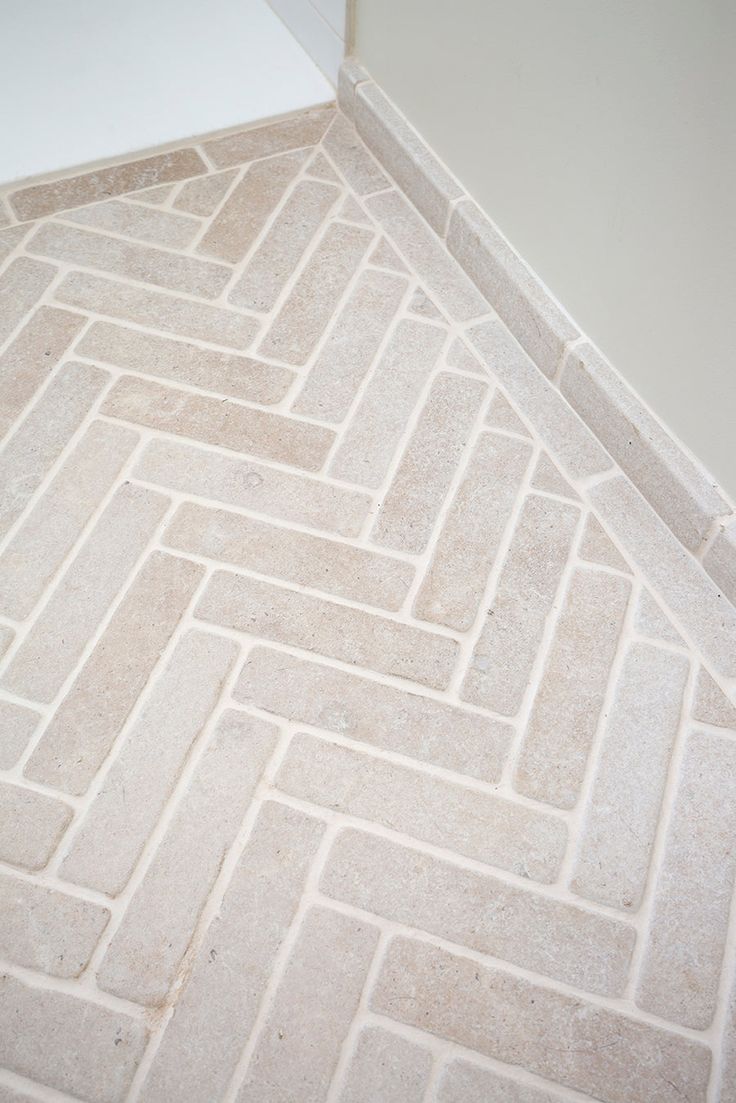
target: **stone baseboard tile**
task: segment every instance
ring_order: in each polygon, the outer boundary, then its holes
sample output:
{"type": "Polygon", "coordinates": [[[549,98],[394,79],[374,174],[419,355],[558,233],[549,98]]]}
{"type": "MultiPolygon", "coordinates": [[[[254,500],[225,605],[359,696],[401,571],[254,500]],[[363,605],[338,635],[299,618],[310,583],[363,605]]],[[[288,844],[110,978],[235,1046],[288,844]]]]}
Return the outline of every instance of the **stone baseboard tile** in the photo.
{"type": "Polygon", "coordinates": [[[708,473],[667,430],[585,336],[547,288],[406,121],[356,59],[348,57],[342,66],[338,88],[338,106],[353,122],[367,146],[439,237],[539,370],[550,382],[548,397],[559,391],[682,545],[698,561],[730,603],[736,605],[736,510],[708,473]]]}

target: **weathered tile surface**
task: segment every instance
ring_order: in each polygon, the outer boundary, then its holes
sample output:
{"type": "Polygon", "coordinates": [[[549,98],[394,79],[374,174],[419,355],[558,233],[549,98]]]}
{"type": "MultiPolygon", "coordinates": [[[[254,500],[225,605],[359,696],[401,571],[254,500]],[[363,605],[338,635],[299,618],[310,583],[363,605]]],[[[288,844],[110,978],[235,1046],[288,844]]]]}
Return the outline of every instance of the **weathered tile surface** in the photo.
{"type": "MultiPolygon", "coordinates": [[[[505,242],[478,221],[456,186],[353,60],[341,72],[339,97],[378,155],[331,105],[128,163],[14,189],[28,222],[0,229],[0,1039],[0,1101],[78,1099],[93,1103],[552,1103],[734,1103],[736,989],[730,940],[736,822],[736,642],[729,519],[720,513],[701,566],[617,468],[650,462],[657,433],[629,447],[621,433],[621,403],[602,373],[568,369],[561,389],[547,377],[573,332],[505,242]],[[609,402],[608,452],[581,419],[598,393],[609,402]],[[479,282],[479,292],[435,232],[453,211],[449,242],[479,282]]],[[[694,479],[656,508],[699,539],[718,501],[694,479]]],[[[649,486],[665,490],[678,473],[665,455],[649,486]]]]}

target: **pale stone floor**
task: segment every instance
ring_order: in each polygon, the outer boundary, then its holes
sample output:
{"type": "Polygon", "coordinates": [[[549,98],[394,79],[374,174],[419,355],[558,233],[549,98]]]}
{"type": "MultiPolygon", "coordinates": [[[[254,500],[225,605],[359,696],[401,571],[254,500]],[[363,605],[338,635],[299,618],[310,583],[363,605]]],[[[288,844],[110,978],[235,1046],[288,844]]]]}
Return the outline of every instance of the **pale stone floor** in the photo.
{"type": "Polygon", "coordinates": [[[606,473],[572,483],[465,339],[471,321],[499,322],[338,116],[323,110],[164,156],[22,191],[0,217],[0,432],[0,728],[0,1099],[160,1103],[487,1103],[599,1099],[613,1103],[735,1103],[733,928],[728,926],[736,857],[736,713],[667,611],[594,516],[586,490],[606,473]]]}

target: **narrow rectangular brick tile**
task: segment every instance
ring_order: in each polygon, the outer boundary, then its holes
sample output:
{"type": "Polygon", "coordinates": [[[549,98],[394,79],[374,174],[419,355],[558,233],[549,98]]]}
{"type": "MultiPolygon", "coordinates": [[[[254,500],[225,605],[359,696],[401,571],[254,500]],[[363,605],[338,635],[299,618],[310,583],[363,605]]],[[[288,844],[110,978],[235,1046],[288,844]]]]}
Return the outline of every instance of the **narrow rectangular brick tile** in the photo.
{"type": "Polygon", "coordinates": [[[6,340],[28,311],[32,308],[56,275],[57,269],[50,265],[22,256],[12,261],[0,276],[0,344],[6,340]]]}
{"type": "Polygon", "coordinates": [[[196,608],[195,615],[199,618],[259,637],[312,651],[355,665],[367,667],[382,673],[410,679],[435,688],[445,688],[449,682],[458,649],[456,641],[358,609],[225,571],[219,571],[214,574],[196,608]]]}
{"type": "Polygon", "coordinates": [[[386,494],[371,534],[371,542],[419,555],[426,546],[450,485],[467,444],[487,387],[483,382],[442,372],[434,381],[417,424],[386,494]]]}
{"type": "Polygon", "coordinates": [[[529,1071],[608,1103],[680,1103],[704,1103],[710,1064],[710,1050],[702,1044],[571,996],[422,942],[399,937],[391,943],[370,1003],[375,1011],[511,1065],[520,1065],[529,1071]]]}
{"type": "Polygon", "coordinates": [[[320,470],[334,438],[332,430],[277,414],[251,408],[223,399],[186,392],[140,378],[124,376],[115,385],[106,400],[102,413],[164,432],[185,436],[207,443],[309,470],[320,470]]]}
{"type": "Polygon", "coordinates": [[[670,1021],[700,1030],[710,1026],[715,1009],[736,871],[736,851],[733,842],[736,832],[736,743],[728,738],[696,732],[689,736],[668,829],[664,856],[659,869],[643,964],[636,996],[637,1005],[670,1021]]]}
{"type": "Polygon", "coordinates": [[[43,988],[29,986],[5,974],[0,979],[0,1063],[11,1071],[79,1098],[97,1103],[122,1103],[146,1045],[148,1032],[144,1025],[123,1012],[110,1010],[86,999],[43,988]]]}
{"type": "Polygon", "coordinates": [[[71,671],[110,604],[128,580],[129,573],[152,536],[168,505],[168,500],[160,494],[126,484],[117,491],[41,611],[2,678],[2,686],[22,696],[45,702],[52,700],[71,671]]]}
{"type": "Polygon", "coordinates": [[[378,938],[378,930],[362,921],[317,907],[307,914],[246,1071],[245,1079],[236,1097],[238,1103],[271,1103],[292,1098],[297,1084],[299,1103],[323,1103],[340,1055],[341,1048],[359,1001],[378,938]]]}
{"type": "Polygon", "coordinates": [[[512,736],[512,729],[504,724],[482,715],[311,661],[301,659],[263,647],[254,647],[249,654],[234,691],[237,700],[291,720],[309,724],[384,749],[491,782],[498,782],[512,736]]]}
{"type": "Polygon", "coordinates": [[[106,322],[95,322],[75,349],[81,356],[118,367],[214,391],[236,398],[262,404],[278,403],[285,395],[295,375],[288,369],[238,355],[199,347],[183,341],[162,337],[106,322]]]}
{"type": "Polygon", "coordinates": [[[406,292],[407,282],[404,278],[387,272],[368,269],[360,275],[345,305],[339,314],[292,408],[295,412],[332,422],[340,422],[346,417],[359,387],[366,375],[406,292]]]}
{"type": "Polygon", "coordinates": [[[455,321],[463,322],[490,312],[489,305],[455,260],[447,252],[443,244],[430,229],[410,203],[397,190],[370,197],[365,204],[391,240],[414,267],[423,283],[435,294],[455,321]]]}
{"type": "Polygon", "coordinates": [[[511,717],[520,708],[542,637],[547,618],[552,610],[562,574],[571,550],[579,515],[578,508],[531,494],[525,502],[484,624],[463,683],[461,698],[511,717]]]}
{"type": "Polygon", "coordinates": [[[330,126],[323,141],[323,145],[354,191],[362,196],[390,187],[391,182],[358,136],[354,128],[343,115],[337,114],[330,126]]]}
{"type": "Polygon", "coordinates": [[[432,844],[541,882],[554,882],[565,848],[566,828],[561,820],[489,793],[480,791],[306,735],[299,735],[293,740],[275,783],[279,789],[313,803],[376,823],[432,844]]]}
{"type": "Polygon", "coordinates": [[[197,252],[233,264],[242,260],[254,243],[302,167],[306,154],[301,151],[252,164],[228,197],[197,246],[197,252]]]}
{"type": "Polygon", "coordinates": [[[0,454],[0,536],[4,536],[22,513],[29,500],[86,416],[109,379],[108,373],[91,366],[80,364],[69,364],[64,366],[6,443],[0,454]]]}
{"type": "Polygon", "coordinates": [[[194,179],[183,184],[177,192],[172,204],[174,208],[196,215],[202,218],[207,218],[213,214],[224,198],[237,174],[237,169],[221,172],[194,179]]]}
{"type": "Polygon", "coordinates": [[[231,710],[224,714],[195,771],[188,790],[182,796],[174,816],[143,879],[133,897],[100,966],[97,983],[104,990],[147,1006],[162,1004],[165,999],[203,907],[226,854],[237,833],[263,769],[275,745],[278,731],[273,725],[231,710]]]}
{"type": "Polygon", "coordinates": [[[0,929],[0,953],[6,961],[53,976],[77,977],[86,966],[110,915],[108,910],[96,904],[4,874],[0,874],[0,909],[3,919],[0,929]]]}
{"type": "Polygon", "coordinates": [[[25,750],[31,737],[38,726],[41,716],[36,711],[10,701],[0,699],[0,769],[10,769],[15,765],[25,750]]]}
{"type": "Polygon", "coordinates": [[[222,561],[244,569],[392,611],[400,607],[412,582],[415,568],[401,560],[321,537],[292,530],[224,510],[214,509],[193,503],[183,503],[166,530],[162,541],[172,548],[222,561]]]}
{"type": "Polygon", "coordinates": [[[623,624],[631,587],[627,579],[603,572],[577,570],[571,579],[523,740],[515,774],[514,787],[529,797],[564,808],[572,808],[578,797],[623,624]]]}
{"type": "Polygon", "coordinates": [[[190,631],[180,641],[166,667],[154,683],[143,710],[128,734],[106,777],[102,787],[84,816],[61,868],[64,879],[116,896],[124,888],[174,786],[191,747],[201,732],[219,698],[224,681],[239,651],[233,642],[198,631],[190,631]],[[115,848],[110,848],[109,839],[115,839],[115,848]]]}
{"type": "Polygon", "coordinates": [[[414,614],[419,618],[462,631],[472,628],[484,592],[488,577],[510,518],[532,451],[529,443],[493,433],[483,433],[477,441],[461,483],[451,504],[436,542],[434,553],[415,601],[414,614]]]}
{"type": "Polygon", "coordinates": [[[201,229],[201,221],[187,216],[114,199],[108,201],[79,208],[63,215],[64,220],[104,231],[108,231],[151,244],[184,251],[201,229]]]}
{"type": "Polygon", "coordinates": [[[90,273],[72,272],[67,275],[55,292],[55,298],[60,302],[177,335],[237,349],[248,349],[260,327],[257,320],[233,310],[174,296],[151,288],[136,287],[90,273]]]}
{"type": "Polygon", "coordinates": [[[10,196],[10,202],[18,218],[22,220],[40,218],[58,211],[91,203],[97,200],[203,174],[208,170],[195,149],[180,149],[46,183],[38,184],[16,190],[10,196]]]}
{"type": "Polygon", "coordinates": [[[224,265],[142,244],[125,241],[75,227],[53,223],[43,223],[27,244],[28,251],[76,265],[99,270],[141,282],[209,299],[217,298],[232,276],[232,269],[224,265]]]}
{"type": "Polygon", "coordinates": [[[53,307],[41,306],[32,316],[0,358],[0,389],[2,393],[2,405],[0,409],[0,436],[4,434],[55,368],[62,356],[86,321],[82,316],[53,307]]]}
{"type": "Polygon", "coordinates": [[[372,504],[368,495],[299,474],[287,472],[251,461],[223,455],[183,443],[155,440],[147,446],[134,472],[136,477],[171,489],[236,506],[346,537],[357,537],[372,504]]]}
{"type": "Polygon", "coordinates": [[[429,1081],[432,1064],[432,1055],[429,1050],[381,1027],[367,1026],[362,1029],[350,1061],[342,1091],[339,1097],[340,1103],[398,1103],[422,1103],[429,1081]]]}
{"type": "Polygon", "coordinates": [[[301,365],[306,362],[331,319],[339,301],[373,240],[373,234],[370,230],[355,226],[334,222],[329,224],[259,346],[259,353],[277,358],[291,364],[301,365]]]}
{"type": "Polygon", "coordinates": [[[239,307],[266,313],[273,309],[280,294],[296,268],[301,258],[341,193],[338,188],[330,184],[309,180],[298,183],[247,264],[241,276],[228,296],[228,301],[239,307]]]}
{"type": "Polygon", "coordinates": [[[31,870],[41,869],[46,865],[63,833],[71,820],[73,813],[71,807],[61,801],[10,783],[0,782],[0,860],[18,866],[31,870]]]}
{"type": "Polygon", "coordinates": [[[60,705],[26,766],[26,774],[32,779],[77,795],[84,793],[105,758],[186,608],[204,572],[200,566],[189,561],[156,552],[151,555],[133,580],[101,637],[60,705]]]}
{"type": "Polygon", "coordinates": [[[13,619],[22,620],[30,613],[45,588],[75,544],[85,526],[108,492],[139,439],[138,434],[123,427],[100,422],[93,422],[0,556],[0,612],[13,619]]]}
{"type": "Polygon", "coordinates": [[[263,806],[230,881],[221,904],[201,943],[139,1097],[142,1103],[169,1103],[185,1083],[188,1103],[206,1103],[222,1098],[254,1022],[278,952],[300,901],[310,865],[325,829],[318,820],[270,801],[263,806]]]}
{"type": "Polygon", "coordinates": [[[312,108],[308,111],[300,112],[297,116],[207,141],[204,145],[205,152],[217,168],[223,168],[290,150],[313,145],[318,142],[335,114],[334,106],[312,108]]]}
{"type": "Polygon", "coordinates": [[[563,1103],[564,1097],[551,1089],[534,1087],[525,1082],[521,1083],[509,1077],[460,1059],[450,1062],[443,1071],[437,1090],[436,1103],[563,1103]]]}
{"type": "Polygon", "coordinates": [[[571,888],[580,895],[617,908],[637,909],[644,891],[672,746],[677,730],[689,665],[685,657],[641,642],[629,647],[609,715],[594,781],[588,799],[571,888]]]}
{"type": "Polygon", "coordinates": [[[446,337],[444,330],[426,323],[412,320],[404,320],[399,323],[354,412],[330,467],[330,475],[370,487],[379,487],[388,471],[407,423],[433,367],[439,356],[446,337]]]}
{"type": "Polygon", "coordinates": [[[623,994],[635,938],[633,926],[508,884],[496,878],[465,870],[454,864],[359,830],[342,831],[334,844],[319,889],[328,896],[396,922],[432,933],[442,938],[589,991],[613,997],[623,994]]]}

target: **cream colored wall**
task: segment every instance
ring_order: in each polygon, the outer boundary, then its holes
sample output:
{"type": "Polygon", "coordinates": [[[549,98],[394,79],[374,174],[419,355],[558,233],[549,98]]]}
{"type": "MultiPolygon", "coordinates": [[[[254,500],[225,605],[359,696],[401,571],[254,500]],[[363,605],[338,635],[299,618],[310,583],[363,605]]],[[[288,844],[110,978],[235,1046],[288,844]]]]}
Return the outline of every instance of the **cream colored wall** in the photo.
{"type": "Polygon", "coordinates": [[[734,140],[736,5],[724,0],[357,0],[355,52],[370,72],[584,329],[652,408],[713,473],[732,496],[736,496],[736,151],[734,140]]]}

